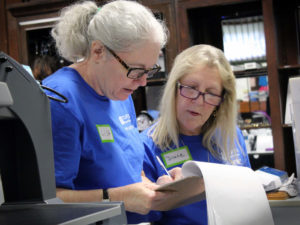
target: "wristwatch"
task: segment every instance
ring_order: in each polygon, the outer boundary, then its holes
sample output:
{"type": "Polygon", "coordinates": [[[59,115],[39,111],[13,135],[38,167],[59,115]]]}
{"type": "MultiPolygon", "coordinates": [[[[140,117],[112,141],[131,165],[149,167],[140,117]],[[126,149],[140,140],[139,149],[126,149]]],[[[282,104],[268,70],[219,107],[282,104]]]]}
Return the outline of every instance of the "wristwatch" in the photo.
{"type": "Polygon", "coordinates": [[[102,189],[103,193],[103,197],[102,201],[107,202],[109,202],[110,201],[109,196],[108,190],[106,189],[102,189]]]}

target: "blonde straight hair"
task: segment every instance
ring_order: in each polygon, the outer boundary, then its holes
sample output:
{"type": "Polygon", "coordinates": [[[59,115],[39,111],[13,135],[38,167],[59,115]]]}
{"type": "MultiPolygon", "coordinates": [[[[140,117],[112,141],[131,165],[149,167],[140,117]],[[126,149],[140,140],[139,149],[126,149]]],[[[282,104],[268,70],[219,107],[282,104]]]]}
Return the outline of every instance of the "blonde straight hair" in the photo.
{"type": "Polygon", "coordinates": [[[237,109],[235,85],[235,77],[229,63],[221,50],[209,45],[200,44],[190,47],[179,54],[175,59],[174,64],[168,78],[168,80],[165,86],[160,104],[160,117],[157,123],[150,132],[155,143],[164,151],[168,150],[173,145],[179,146],[179,127],[176,115],[176,111],[177,83],[181,78],[195,70],[204,67],[217,68],[221,77],[223,88],[224,98],[220,106],[216,107],[215,113],[209,118],[202,128],[203,140],[203,144],[216,158],[231,162],[230,155],[236,151],[234,143],[237,136],[236,133],[236,127],[237,109]]]}

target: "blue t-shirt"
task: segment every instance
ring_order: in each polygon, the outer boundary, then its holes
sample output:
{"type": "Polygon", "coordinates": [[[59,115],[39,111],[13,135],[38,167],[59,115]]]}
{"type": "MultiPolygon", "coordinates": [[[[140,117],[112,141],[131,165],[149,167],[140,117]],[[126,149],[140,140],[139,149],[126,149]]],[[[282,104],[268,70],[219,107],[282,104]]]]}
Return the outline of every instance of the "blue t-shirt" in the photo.
{"type": "MultiPolygon", "coordinates": [[[[141,175],[144,152],[143,142],[141,142],[137,128],[135,111],[131,95],[127,100],[121,101],[111,100],[104,96],[100,96],[86,83],[77,71],[69,67],[65,67],[43,80],[43,85],[51,88],[68,98],[68,103],[61,103],[50,99],[52,121],[55,167],[56,186],[69,189],[78,190],[101,189],[122,186],[138,182],[141,182],[141,175]]],[[[140,215],[129,213],[127,217],[129,223],[135,223],[140,221],[134,219],[140,215]]],[[[44,91],[49,95],[56,97],[52,92],[44,91]]]]}
{"type": "MultiPolygon", "coordinates": [[[[206,162],[225,164],[222,160],[215,158],[202,144],[202,135],[196,136],[191,136],[179,135],[179,147],[177,153],[168,156],[168,153],[174,153],[176,149],[175,145],[173,149],[164,152],[156,146],[149,134],[149,128],[140,134],[143,140],[145,148],[144,171],[147,177],[154,182],[161,176],[166,174],[156,158],[156,156],[159,156],[165,164],[165,166],[168,170],[177,166],[181,167],[184,162],[182,159],[188,159],[197,161],[206,162]],[[169,157],[168,161],[172,161],[174,164],[166,164],[165,157],[169,157]]],[[[204,225],[208,224],[207,217],[207,212],[206,201],[205,200],[172,210],[163,212],[160,212],[160,217],[157,211],[156,214],[149,215],[149,220],[153,222],[154,225],[167,225],[171,224],[182,225],[204,225]],[[151,216],[155,215],[155,217],[151,216]]],[[[232,155],[231,158],[236,165],[250,167],[250,164],[243,136],[239,128],[237,128],[237,135],[240,147],[236,144],[237,150],[237,155],[232,155]]]]}

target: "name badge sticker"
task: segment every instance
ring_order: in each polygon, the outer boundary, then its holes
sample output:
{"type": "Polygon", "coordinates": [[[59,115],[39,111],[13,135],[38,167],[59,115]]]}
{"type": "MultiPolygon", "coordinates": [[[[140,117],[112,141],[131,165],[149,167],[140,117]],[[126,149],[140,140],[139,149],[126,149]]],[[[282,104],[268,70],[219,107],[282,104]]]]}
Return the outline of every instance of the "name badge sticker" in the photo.
{"type": "Polygon", "coordinates": [[[163,160],[166,167],[167,168],[173,167],[174,166],[179,165],[185,162],[185,161],[192,160],[192,158],[189,150],[187,146],[184,146],[179,148],[171,150],[167,152],[162,153],[161,156],[163,160]]]}
{"type": "Polygon", "coordinates": [[[98,132],[100,136],[100,138],[102,142],[103,143],[110,142],[114,142],[114,139],[112,131],[110,125],[96,125],[98,132]]]}

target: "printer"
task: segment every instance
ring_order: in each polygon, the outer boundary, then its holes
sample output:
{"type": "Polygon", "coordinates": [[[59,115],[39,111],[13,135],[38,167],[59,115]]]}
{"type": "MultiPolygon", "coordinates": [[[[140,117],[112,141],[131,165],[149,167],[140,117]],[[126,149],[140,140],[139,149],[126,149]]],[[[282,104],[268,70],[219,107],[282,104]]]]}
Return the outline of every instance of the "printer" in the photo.
{"type": "Polygon", "coordinates": [[[42,88],[32,76],[16,61],[7,54],[0,52],[0,170],[2,185],[0,196],[2,196],[2,203],[0,207],[0,224],[20,224],[29,225],[42,224],[46,225],[57,224],[103,224],[110,225],[127,224],[126,216],[123,202],[70,203],[63,203],[56,195],[53,149],[50,111],[49,100],[42,88]]]}

